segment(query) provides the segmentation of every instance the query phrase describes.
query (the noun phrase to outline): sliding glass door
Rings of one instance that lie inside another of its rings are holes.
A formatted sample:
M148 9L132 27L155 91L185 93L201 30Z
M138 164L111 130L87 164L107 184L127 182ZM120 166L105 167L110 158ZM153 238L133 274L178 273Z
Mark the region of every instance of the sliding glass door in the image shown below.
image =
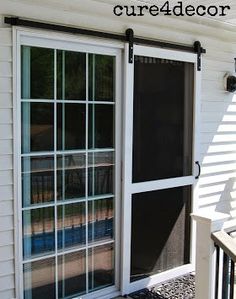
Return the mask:
M92 51L64 49L53 47L36 46L27 44L21 46L21 168L22 228L22 262L24 299L43 299L71 298L88 294L107 287L117 285L117 239L118 233L117 222L119 202L119 163L118 138L116 132L119 123L117 113L119 102L117 78L118 77L117 62L120 53L116 50L106 55L106 49L99 49L98 53Z

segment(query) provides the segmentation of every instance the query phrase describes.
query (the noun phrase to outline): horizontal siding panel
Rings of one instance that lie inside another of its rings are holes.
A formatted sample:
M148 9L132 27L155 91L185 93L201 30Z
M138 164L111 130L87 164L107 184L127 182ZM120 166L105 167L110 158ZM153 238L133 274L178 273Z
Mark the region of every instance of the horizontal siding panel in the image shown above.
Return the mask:
M223 229L230 229L231 231L232 228L235 229L235 221L236 219L234 218L233 218L229 220L224 223Z
M220 69L222 71L228 72L230 71L234 71L234 64L232 59L232 62L226 62L218 60L215 60L209 57L208 58L204 57L206 58L203 58L202 67L206 69L207 70L216 70L216 71Z
M215 175L206 176L202 179L204 179L200 185L200 187L199 192L200 190L199 196L202 197L208 196L209 194L213 195L220 194L223 196L225 195L227 198L225 199L232 201L232 196L230 194L234 192L232 192L232 188L236 178L236 172L232 172L230 173L220 174L216 175L217 179L216 181L212 182L210 182L211 178ZM205 180L205 179L209 178L209 181ZM203 192L207 190L210 192ZM228 179L225 177L228 176ZM234 194L233 198L235 198Z
M4 245L0 246L0 261L9 260L14 259L14 246L12 245L6 244L8 245Z
M225 91L224 88L224 86L223 77L222 80L216 81L210 81L202 80L202 88L203 92L204 90L208 90L221 91L219 90Z
M13 215L14 210L13 209L13 201L5 200L1 200L0 203L0 216L4 216Z
M235 102L236 98L233 94L229 93L225 93L227 92L220 90L219 92L211 91L206 89L202 91L201 100L203 102L217 102L228 103L224 105L226 106L231 104L229 103Z
M217 135L217 134L230 133L236 132L236 124L229 123L227 124L223 124L215 122L216 123L212 122L213 123L202 123L200 128L202 133L205 133L209 132L213 133Z
M4 62L8 61L12 61L12 47L10 46L0 46L0 61L4 61ZM1 41L0 43L1 45Z
M236 49L236 45L234 44L222 41L222 43L218 41L218 47L216 47L216 43L215 45L216 39L208 39L207 44L207 52L209 56L213 56L214 51L216 51L217 55L229 55L234 54ZM221 53L223 54L220 54Z
M11 290L0 291L0 298L3 299L13 299L15 297L15 293L13 289L9 289Z
M0 170L8 170L13 169L13 156L11 155L1 155L0 158Z
M13 107L12 94L11 92L4 93L0 91L0 108L11 108Z
M214 134L212 133L201 133L201 144L209 144L213 142Z
M0 231L0 247L5 246L13 245L14 239L13 230L9 230L7 231Z
M215 143L236 142L236 134L227 134L205 133L201 133L201 142L202 144L206 143L210 144L211 143Z
M13 128L12 124L0 124L0 140L12 139L13 137ZM4 152L1 152L1 148L0 150L0 154L4 154ZM5 153L7 154L10 152Z
M227 112L232 112L230 113L236 112L236 104L234 103L233 103L227 106Z
M215 122L222 122L224 118L225 114L221 112L202 112L201 115L201 121L202 123Z
M0 155L8 154L12 154L13 152L13 144L12 140L0 140ZM9 138L9 136L2 136L2 138Z
M208 49L208 47L211 52L215 49L224 53L229 53L229 54L233 53L236 49L236 45L233 43L228 42L223 40L222 38L219 43L219 38L211 37L205 37L203 34L200 41L207 46L207 51ZM207 52L208 54L203 56L203 60L205 56L211 56L208 51ZM206 29L207 31L207 28Z
M0 34L1 38L0 45L3 46L11 46L12 44L12 32L11 28L0 28Z
M0 292L3 291L10 290L14 288L14 275L5 275L7 276L0 277ZM1 296L0 298L2 298Z
M232 63L233 60L234 62L235 54L235 53L231 51L232 52L228 52L220 51L217 49L212 49L211 47L207 46L207 57L206 59L209 59L211 61L215 60L216 61L220 61L224 63L224 62L228 63ZM205 60L205 56L204 58L203 56L203 60Z
M219 163L224 163L230 161L236 161L236 153L231 153L233 154L224 154L212 155L204 156L202 160L203 161L202 164L206 164Z
M223 184L212 184L212 186L203 187L199 188L199 196L213 194L219 192L223 192L225 189L225 183L221 183Z
M219 124L217 123L204 123L202 124L201 125L200 129L202 133L211 132L215 133L216 135L219 129Z
M4 61L0 61L0 77L8 77L12 76L12 63L10 62Z
M212 81L218 81L216 82L222 81L223 78L225 74L225 72L223 71L217 70L219 71L206 70L208 71L204 70L202 72L202 78L203 80Z
M236 171L234 170L232 171L227 173L223 173L223 170L221 173L217 174L217 173L205 175L201 175L201 176L199 179L199 184L200 188L201 188L207 185L212 184L224 183L225 184L231 179L236 179ZM216 190L215 192L213 188L213 193L217 192ZM232 187L231 185L230 190L231 192Z
M206 144L201 144L200 147L201 153L209 153L207 154L216 153L221 153L232 152L236 151L236 143L232 144L222 144L218 145Z
M218 203L222 197L221 194L221 193L218 194L204 197L200 197L198 201L198 205L200 206L211 205Z
M0 200L13 200L13 185L0 185Z
M3 92L12 92L12 79L10 78L4 77L0 77L0 90Z
M13 216L1 216L0 219L0 232L9 231L13 229Z
M13 122L12 115L12 109L8 108L10 109L0 109L0 124L8 124Z
M14 274L14 266L13 261L0 261L0 277L2 276Z
M221 172L232 171L236 170L236 163L226 163L228 164L225 164L221 165L223 164L212 166L203 166L202 169L201 173L202 175L209 174L216 174L220 172L221 174Z
M222 112L228 111L227 110L227 106L229 106L232 101L233 103L234 97L235 96L231 93L226 92L223 88L221 89L211 89L206 88L202 90L202 94L201 99L202 99L202 103L207 102L220 102L223 104L225 104L225 110L222 110Z
M13 183L13 174L11 170L7 170L5 171L1 171L0 174L0 185L8 185ZM1 193L0 196L0 200L4 199L3 200L5 199L1 197L2 195Z
M202 102L201 107L201 111L204 112L219 112L223 113L227 112L228 109L230 105L226 104L228 103L220 102L216 102L210 101L212 102Z
M231 122L232 124L232 122L236 123L236 114L235 113L233 114L228 114L230 113L226 114L223 116L222 122L227 123L227 122Z

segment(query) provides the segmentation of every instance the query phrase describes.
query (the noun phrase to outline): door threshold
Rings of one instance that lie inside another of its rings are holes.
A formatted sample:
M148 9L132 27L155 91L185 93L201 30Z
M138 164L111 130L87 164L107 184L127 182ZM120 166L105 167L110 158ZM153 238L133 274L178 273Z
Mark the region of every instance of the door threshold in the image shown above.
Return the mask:
M143 289L148 288L148 289L159 284L161 284L169 281L170 280L186 275L193 272L195 267L191 264L187 264L182 266L181 266L174 269L168 270L164 272L149 277L130 283L128 290L125 294L130 294Z
M183 275L173 279L171 279L163 283L160 283L154 286L140 290L130 294L125 298L136 299L161 299L180 298L191 299L195 298L195 275L192 273L188 273L190 274Z

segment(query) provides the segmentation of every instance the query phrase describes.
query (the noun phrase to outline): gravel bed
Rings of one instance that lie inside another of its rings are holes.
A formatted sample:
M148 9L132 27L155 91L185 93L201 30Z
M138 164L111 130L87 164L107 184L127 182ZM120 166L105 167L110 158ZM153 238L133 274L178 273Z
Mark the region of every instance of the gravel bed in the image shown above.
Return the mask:
M194 299L195 297L195 278L193 274L189 274L174 279L166 282L162 284L159 284L149 289L145 289L129 294L129 298L130 297L134 299Z

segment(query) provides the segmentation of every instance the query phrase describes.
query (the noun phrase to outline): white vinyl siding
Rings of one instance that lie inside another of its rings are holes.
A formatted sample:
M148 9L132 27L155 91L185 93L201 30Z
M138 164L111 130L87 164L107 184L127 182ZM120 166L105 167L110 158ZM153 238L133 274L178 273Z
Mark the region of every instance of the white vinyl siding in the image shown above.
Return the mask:
M12 126L13 126L12 95L12 31L8 28L0 28L0 109L0 298L14 298L14 229L13 231L14 225L13 216L14 212L13 205L13 141Z
M203 47L207 49L207 54L203 55L202 80L201 115L200 161L202 165L202 175L199 181L200 192L198 207L231 213L232 219L225 226L230 226L236 219L235 207L236 203L235 179L236 175L236 97L224 91L223 82L224 73L234 71L234 59L236 51L236 33L235 28L215 22L208 26L209 21L202 20L194 23L192 19L147 17L135 18L123 17L114 17L112 11L112 5L109 5L110 0L84 1L71 1L69 5L67 1L59 0L50 1L46 0L21 0L17 1L10 0L1 2L1 11L6 15L15 15L23 17L92 29L110 31L123 34L126 28L133 27L135 35L181 43L191 44L196 40L201 40ZM0 270L0 299L10 299L14 297L14 271L13 264L14 260L13 215L13 126L12 112L13 102L12 93L13 89L12 80L12 30L5 25L2 18L0 18L0 64Z

